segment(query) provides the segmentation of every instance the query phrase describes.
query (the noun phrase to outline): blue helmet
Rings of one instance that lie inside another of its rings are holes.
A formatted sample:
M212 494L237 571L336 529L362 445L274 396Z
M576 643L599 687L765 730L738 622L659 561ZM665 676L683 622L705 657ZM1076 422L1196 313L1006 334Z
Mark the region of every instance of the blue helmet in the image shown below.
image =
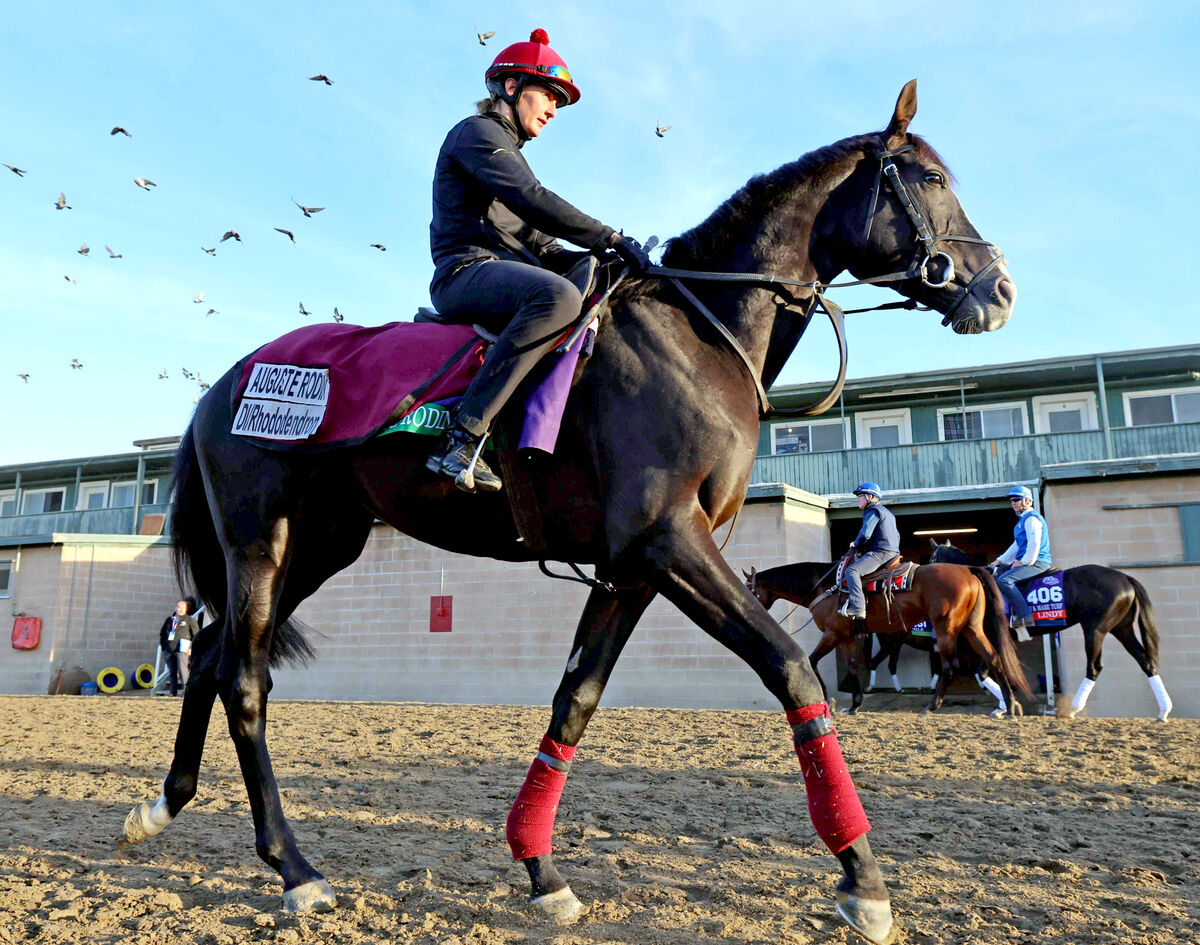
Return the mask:
M1009 499L1020 498L1028 500L1032 502L1033 498L1031 490L1024 486L1014 486L1008 494Z
M853 490L853 495L872 495L878 499L882 498L881 490L878 484L871 482L863 482Z

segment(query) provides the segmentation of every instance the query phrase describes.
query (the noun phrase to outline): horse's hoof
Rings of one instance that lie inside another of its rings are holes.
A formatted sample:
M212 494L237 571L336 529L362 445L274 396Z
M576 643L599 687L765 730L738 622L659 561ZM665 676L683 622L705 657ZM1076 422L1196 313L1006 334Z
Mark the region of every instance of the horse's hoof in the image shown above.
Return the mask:
M890 901L870 900L839 891L837 895L837 911L853 930L875 945L889 945L898 938L898 928L892 917Z
M1003 719L1007 714L1007 710L997 707L988 714L991 719Z
M570 924L578 920L586 911L584 907L568 886L562 889L531 899L530 904L538 909L557 924Z
M283 895L283 907L286 912L323 912L333 910L336 905L336 897L328 882L323 878L318 878L286 890Z
M153 806L146 802L142 802L131 810L124 823L124 842L131 844L138 844L162 831L173 819L167 811L165 798L161 797Z
M1156 716L1156 721L1161 722L1165 722L1169 720L1170 709L1165 711L1161 712Z

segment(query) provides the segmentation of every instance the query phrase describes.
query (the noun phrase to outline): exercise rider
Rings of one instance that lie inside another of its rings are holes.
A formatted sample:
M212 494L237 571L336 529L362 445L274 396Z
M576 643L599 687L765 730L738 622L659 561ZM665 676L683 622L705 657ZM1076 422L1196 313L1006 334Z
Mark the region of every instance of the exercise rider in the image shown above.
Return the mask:
M849 551L858 557L843 570L849 593L848 601L839 609L838 614L854 619L866 617L866 605L861 576L881 568L899 555L900 545L898 528L894 515L882 504L880 487L875 482L863 482L852 492L858 498L858 508L864 512L862 526Z

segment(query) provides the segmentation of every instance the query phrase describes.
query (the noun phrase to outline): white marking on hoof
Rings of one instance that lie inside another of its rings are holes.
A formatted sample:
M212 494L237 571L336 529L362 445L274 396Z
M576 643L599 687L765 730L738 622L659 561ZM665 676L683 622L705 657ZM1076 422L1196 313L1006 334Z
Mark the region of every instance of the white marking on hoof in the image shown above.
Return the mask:
M1168 709L1159 713L1156 717L1156 720L1160 722L1165 722L1169 720L1169 715L1171 710Z
M893 919L889 901L869 900L838 891L837 896L837 912L853 930L875 945L889 945L898 938L898 928Z
M152 806L147 802L143 802L129 812L124 825L124 838L127 843L138 844L162 831L173 819L169 813L165 796L161 795L158 801Z
M870 690L876 689L876 677L877 671L873 670L870 673L868 688Z
M1001 719L1005 717L1007 713L1005 708L996 707L989 714L990 719Z
M902 692L902 687L899 678L896 674L892 674L891 676L893 687L896 692Z
M329 884L325 879L321 878L304 883L285 891L283 895L283 909L289 912L321 912L330 911L336 907L336 897Z
M586 912L585 908L568 886L560 890L530 899L530 904L540 910L557 924L569 924L578 920Z

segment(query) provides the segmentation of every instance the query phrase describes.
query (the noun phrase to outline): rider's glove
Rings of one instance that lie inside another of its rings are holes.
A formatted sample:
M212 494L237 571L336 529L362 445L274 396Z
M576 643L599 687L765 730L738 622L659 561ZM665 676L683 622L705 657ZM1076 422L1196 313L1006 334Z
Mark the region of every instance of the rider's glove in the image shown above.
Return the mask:
M614 234L610 248L636 272L642 272L651 265L649 256L638 241L619 232Z

